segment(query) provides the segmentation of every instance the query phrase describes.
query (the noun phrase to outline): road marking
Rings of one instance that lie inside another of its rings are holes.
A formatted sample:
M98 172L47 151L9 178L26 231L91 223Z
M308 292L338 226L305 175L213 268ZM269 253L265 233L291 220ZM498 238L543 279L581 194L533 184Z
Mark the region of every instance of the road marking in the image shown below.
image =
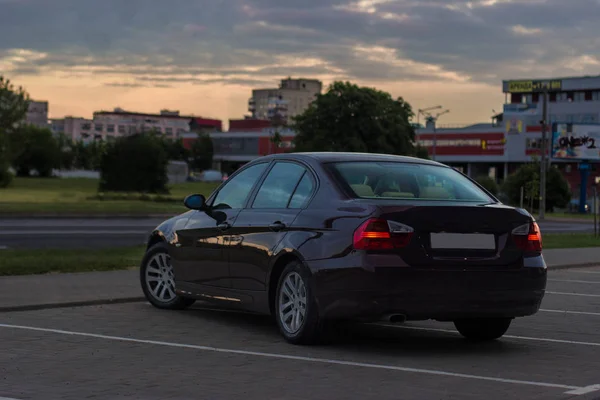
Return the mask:
M235 354L267 358L292 360L334 365L350 366L377 369L451 377L522 385L563 389L570 392L579 390L580 391L589 390L593 385L583 387L553 383L502 378L459 373L437 370L414 368L390 365L366 363L331 359L252 351L230 349L196 345L133 338L63 330L37 327L5 324L0 324L0 328L16 329L75 336L86 337L109 340L181 348L230 354Z
M20 399L10 398L4 397L0 397L0 400L18 400Z
M8 246L0 245L0 250L7 250L8 248ZM2 398L0 398L0 400L2 400Z
M576 283L595 284L600 284L600 281L590 281L580 280L576 280L564 279L566 280L558 279L546 279L549 281L559 282Z
M592 312L573 311L561 310L539 309L541 310L538 311L544 312L555 313L574 314L581 315L600 316L600 313Z
M546 291L545 293L547 294L564 295L578 296L589 297L600 297L600 295L598 294L590 294L574 293L562 292Z
M591 385L589 386L576 389L565 392L565 394L580 395L591 393L600 390L600 384L595 384L597 385Z
M149 231L139 231L117 230L28 230L24 231L0 231L0 236L7 236L24 235L28 236L51 235L55 236L58 235L145 235L149 233Z
M591 342L575 341L558 339L546 338L531 337L511 335L504 335L503 338L515 339L522 340L533 341L546 342L568 344L580 345L596 347L600 347L600 343L595 342ZM456 335L461 335L458 331L450 329L434 328L423 327L407 326L394 325L386 324L372 324L375 325L383 326L401 329L423 331L439 332L455 334Z

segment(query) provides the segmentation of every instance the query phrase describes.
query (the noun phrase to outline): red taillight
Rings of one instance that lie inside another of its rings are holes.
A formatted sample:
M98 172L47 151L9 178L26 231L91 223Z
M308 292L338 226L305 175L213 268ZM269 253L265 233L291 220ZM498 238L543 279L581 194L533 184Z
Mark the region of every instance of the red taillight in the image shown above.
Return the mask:
M535 222L530 222L532 223L525 224L518 227L513 230L512 233L513 238L517 246L524 251L531 252L542 252L542 238L540 230L538 224Z
M408 245L414 232L412 228L406 225L394 222L389 222L383 219L373 218L366 221L354 232L353 243L354 249L361 250L382 250L402 248Z

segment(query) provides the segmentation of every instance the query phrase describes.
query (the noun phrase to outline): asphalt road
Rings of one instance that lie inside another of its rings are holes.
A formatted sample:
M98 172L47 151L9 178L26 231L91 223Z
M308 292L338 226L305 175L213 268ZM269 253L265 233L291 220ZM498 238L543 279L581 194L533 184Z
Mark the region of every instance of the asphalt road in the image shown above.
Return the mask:
M0 313L0 399L39 400L96 398L101 399L327 399L479 400L540 399L600 399L600 268L596 269L551 271L548 292L540 312L534 316L516 320L505 337L492 343L470 343L461 338L449 323L423 322L392 326L358 325L345 327L326 345L307 347L289 345L283 341L270 318L198 307L180 312L158 310L144 303Z
M149 232L162 222L162 218L147 218L75 219L58 219L32 218L30 219L0 219L0 249L13 248L103 248L138 245L144 242ZM593 223L585 221L581 222L540 222L542 233L575 232L593 232Z
M151 218L71 219L67 218L61 219L32 218L30 219L0 219L0 248L104 248L139 245L145 242L147 235L164 219L158 218Z

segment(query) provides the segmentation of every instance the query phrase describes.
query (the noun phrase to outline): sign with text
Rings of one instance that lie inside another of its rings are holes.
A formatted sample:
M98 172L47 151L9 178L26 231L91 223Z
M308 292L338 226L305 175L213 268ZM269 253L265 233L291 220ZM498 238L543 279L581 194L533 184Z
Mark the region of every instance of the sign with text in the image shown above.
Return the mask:
M600 124L554 123L552 126L552 157L560 159L591 160L600 160Z
M526 93L541 92L547 89L549 91L560 91L562 87L562 80L552 80L548 81L540 80L525 80L521 81L508 81L508 93Z

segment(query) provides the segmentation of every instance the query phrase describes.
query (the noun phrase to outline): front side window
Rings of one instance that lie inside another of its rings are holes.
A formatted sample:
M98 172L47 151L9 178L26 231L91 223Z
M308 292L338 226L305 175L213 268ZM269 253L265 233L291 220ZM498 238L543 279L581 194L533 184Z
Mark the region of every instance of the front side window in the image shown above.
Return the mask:
M236 209L243 208L245 202L253 188L268 164L266 163L261 163L249 167L235 176L229 179L217 194L213 202L214 208L220 209L223 208L227 208Z
M268 174L260 188L252 205L252 208L287 208L291 198L298 183L307 169L295 163L285 162L277 162Z
M400 199L478 202L496 202L492 198L467 178L454 169L441 166L395 162L343 162L330 165L343 184L347 185L357 197L364 198Z

